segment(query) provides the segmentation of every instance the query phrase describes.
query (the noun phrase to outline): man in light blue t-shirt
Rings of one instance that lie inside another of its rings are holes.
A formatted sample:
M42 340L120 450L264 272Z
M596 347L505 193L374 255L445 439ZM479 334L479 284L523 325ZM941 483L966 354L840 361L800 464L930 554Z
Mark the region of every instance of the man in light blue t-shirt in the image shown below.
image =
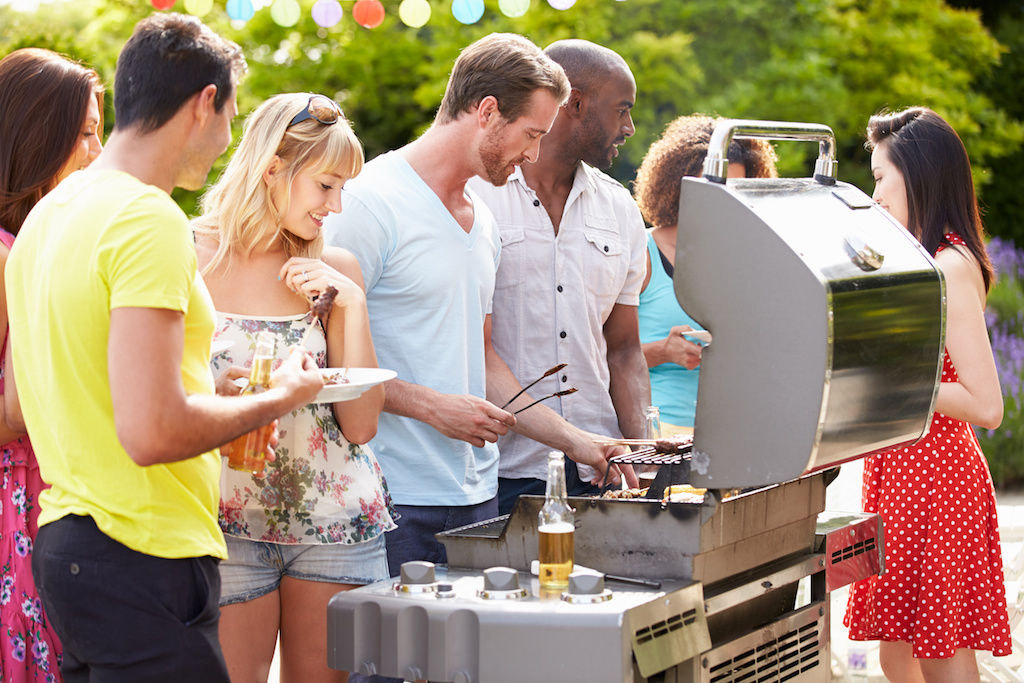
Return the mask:
M386 402L376 438L371 442L401 516L399 528L387 534L390 573L397 574L402 562L411 560L446 561L444 547L433 538L436 532L497 516L497 438L517 423L515 417L486 400L487 378L495 364L504 365L489 348L491 303L501 244L492 214L465 183L476 174L500 186L518 164L538 158L540 138L547 133L569 89L563 70L527 39L511 34L492 34L465 48L456 61L433 127L412 143L372 160L345 188L342 213L329 216L325 228L328 242L352 250L363 269L372 332L380 366L398 371L398 378L386 384Z

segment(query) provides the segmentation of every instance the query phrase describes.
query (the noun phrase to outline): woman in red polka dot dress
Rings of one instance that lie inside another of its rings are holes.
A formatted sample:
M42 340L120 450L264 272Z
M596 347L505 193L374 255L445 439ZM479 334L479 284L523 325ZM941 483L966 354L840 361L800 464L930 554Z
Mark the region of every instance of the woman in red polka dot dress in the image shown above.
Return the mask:
M941 382L929 431L923 439L913 445L869 457L865 462L863 493L865 511L880 513L885 525L885 573L854 584L845 620L852 640L880 640L880 659L885 676L892 682L979 681L974 650L986 650L1006 656L1011 650L994 492L987 464L970 424L993 429L1002 421L1002 398L984 318L985 298L993 276L985 249L967 153L955 131L931 109L913 108L896 113L873 116L868 123L868 144L875 183L874 199L932 252L946 282L946 344Z

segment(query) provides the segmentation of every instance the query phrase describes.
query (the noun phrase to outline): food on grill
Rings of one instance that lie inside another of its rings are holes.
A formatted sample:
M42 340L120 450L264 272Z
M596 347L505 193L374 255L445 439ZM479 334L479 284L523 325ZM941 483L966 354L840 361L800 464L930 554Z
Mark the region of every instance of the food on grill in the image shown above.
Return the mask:
M670 502L699 503L703 501L707 489L693 487L687 484L667 486L662 500ZM612 490L604 492L601 497L609 499L636 499L645 498L649 488L629 488L620 490Z
M613 499L629 499L642 498L646 493L648 489L646 488L641 489L637 488L628 488L626 489L614 489L606 491L601 495L602 498Z
M682 436L678 437L658 439L654 442L654 448L656 453L667 454L674 454L684 452L685 449L692 445L693 441L692 436Z
M324 374L324 384L329 386L330 385L349 384L350 381L345 370L340 370L342 371L335 372L328 375Z

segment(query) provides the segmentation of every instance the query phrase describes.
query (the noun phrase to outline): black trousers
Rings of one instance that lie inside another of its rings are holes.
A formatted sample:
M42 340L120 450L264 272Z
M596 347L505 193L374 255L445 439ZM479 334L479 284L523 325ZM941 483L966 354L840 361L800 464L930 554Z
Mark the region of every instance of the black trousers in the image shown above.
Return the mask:
M195 682L228 683L229 679L218 639L220 581L217 558L208 557L169 559L151 556L133 550L102 533L91 517L70 515L39 528L32 559L33 572L43 605L64 649L61 672L66 682Z

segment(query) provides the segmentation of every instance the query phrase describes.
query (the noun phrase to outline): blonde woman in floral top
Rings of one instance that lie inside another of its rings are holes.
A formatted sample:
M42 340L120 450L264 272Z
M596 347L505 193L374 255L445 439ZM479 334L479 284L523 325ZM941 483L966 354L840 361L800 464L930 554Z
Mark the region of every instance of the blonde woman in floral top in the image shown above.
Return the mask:
M221 564L222 585L220 639L232 681L266 680L278 637L281 641L281 681L342 681L346 675L326 666L326 604L335 592L388 577L383 533L395 527L394 514L380 468L366 443L375 435L385 390L378 385L352 401L309 405L280 419L276 460L267 464L265 478L224 467L221 483L220 523L228 544L229 559ZM278 336L277 353L282 359L303 336L311 299L333 285L338 291L326 324L306 344L322 367L376 367L360 270L353 256L342 249L324 248L320 228L327 213L341 211L341 186L362 168L361 146L334 101L319 95L291 94L272 97L250 116L237 151L217 184L203 197L203 213L195 225L200 267L218 312L216 339L233 342L230 348L212 360L215 374L226 377L247 376L258 332L268 329Z

